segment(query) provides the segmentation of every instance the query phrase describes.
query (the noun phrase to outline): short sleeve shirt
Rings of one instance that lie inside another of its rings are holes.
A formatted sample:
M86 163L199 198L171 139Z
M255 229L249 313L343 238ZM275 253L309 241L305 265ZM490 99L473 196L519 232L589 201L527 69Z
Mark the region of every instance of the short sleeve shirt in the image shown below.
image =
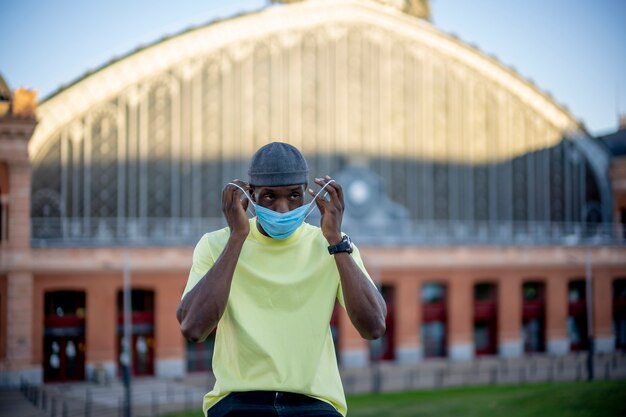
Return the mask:
M213 390L205 395L203 406L204 412L230 392L261 390L294 392L311 396L332 404L342 415L346 415L347 407L338 369L330 327L330 318L337 298L343 306L343 298L338 271L334 259L327 251L328 244L319 228L305 223L291 236L284 240L273 239L260 233L254 218L250 220L250 233L244 244L235 270L225 311L217 327L213 363L216 382ZM193 263L183 297L199 282L221 254L229 238L229 228L204 234L194 249ZM357 248L351 255L370 281Z

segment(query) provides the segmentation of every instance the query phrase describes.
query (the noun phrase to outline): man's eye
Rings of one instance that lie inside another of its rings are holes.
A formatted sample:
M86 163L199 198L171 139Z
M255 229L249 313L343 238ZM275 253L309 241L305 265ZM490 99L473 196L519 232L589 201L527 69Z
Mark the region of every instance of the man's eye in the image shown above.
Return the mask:
M292 199L296 199L300 197L300 193L292 193L291 196Z

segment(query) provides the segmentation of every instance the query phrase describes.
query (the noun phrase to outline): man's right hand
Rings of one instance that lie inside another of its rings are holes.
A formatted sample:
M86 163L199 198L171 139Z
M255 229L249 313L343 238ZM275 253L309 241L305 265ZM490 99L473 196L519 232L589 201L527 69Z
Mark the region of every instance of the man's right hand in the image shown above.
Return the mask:
M236 235L244 237L248 235L250 230L249 221L246 212L249 202L247 198L242 199L243 193L240 189L231 184L227 184L223 190L222 195L222 210L231 232L231 235ZM243 181L239 180L233 180L232 182L238 185L245 190L249 190L249 185Z

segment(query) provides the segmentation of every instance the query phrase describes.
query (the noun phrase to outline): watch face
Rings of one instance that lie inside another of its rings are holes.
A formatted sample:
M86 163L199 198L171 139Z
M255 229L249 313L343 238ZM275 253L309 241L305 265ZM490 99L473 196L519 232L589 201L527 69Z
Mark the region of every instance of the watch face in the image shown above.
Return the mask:
M336 245L330 246L328 248L329 253L332 254L344 252L348 253L352 253L353 249L353 247L351 239L346 235L344 235L341 242Z
M351 240L349 236L348 235L344 235L342 246L345 246L345 251L349 253L352 253L353 249L353 245Z

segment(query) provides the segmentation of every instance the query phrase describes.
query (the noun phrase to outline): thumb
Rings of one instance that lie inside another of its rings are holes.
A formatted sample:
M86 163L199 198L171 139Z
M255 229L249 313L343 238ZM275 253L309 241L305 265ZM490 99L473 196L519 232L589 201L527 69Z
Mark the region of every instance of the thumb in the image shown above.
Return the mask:
M249 201L246 197L245 199L241 201L241 202L244 212L247 212Z

